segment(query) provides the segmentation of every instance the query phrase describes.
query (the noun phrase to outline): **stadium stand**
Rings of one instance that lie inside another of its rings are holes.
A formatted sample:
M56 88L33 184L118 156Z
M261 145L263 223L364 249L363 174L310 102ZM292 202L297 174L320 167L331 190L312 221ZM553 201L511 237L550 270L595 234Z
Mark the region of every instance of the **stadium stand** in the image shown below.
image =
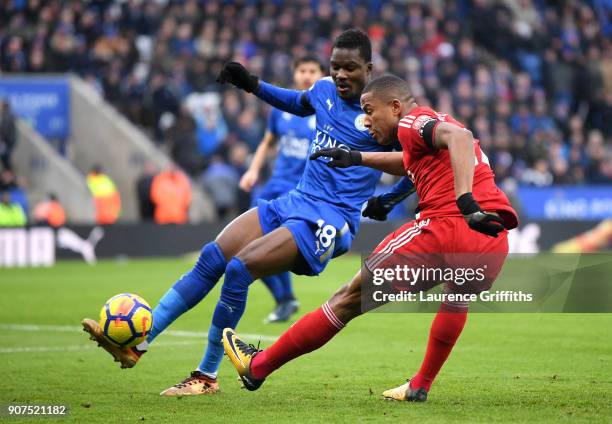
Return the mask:
M234 174L244 168L229 157L244 145L252 151L262 136L269 107L237 90L223 90L213 81L222 63L235 58L267 81L289 86L292 60L312 51L325 60L330 54L331 40L344 28L355 26L367 30L373 42L375 73L392 72L409 80L420 103L430 103L465 122L482 142L500 183L539 186L562 184L600 184L612 182L612 11L609 0L563 1L530 0L392 1L327 1L323 0L273 1L108 1L74 2L30 0L0 3L0 65L3 73L72 72L82 77L130 120L143 129L191 176L203 175L204 184L221 174L232 188L238 184ZM239 199L232 193L218 206L221 214Z

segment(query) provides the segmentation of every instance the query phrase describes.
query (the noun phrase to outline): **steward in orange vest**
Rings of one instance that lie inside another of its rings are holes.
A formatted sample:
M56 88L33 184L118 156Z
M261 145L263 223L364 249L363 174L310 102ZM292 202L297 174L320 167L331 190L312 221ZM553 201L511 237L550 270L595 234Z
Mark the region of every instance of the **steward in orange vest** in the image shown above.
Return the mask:
M172 165L168 170L162 172L153 178L151 189L151 200L155 206L154 217L155 222L159 224L184 224L188 222L188 212L192 197L192 193L189 179L179 170Z
M99 224L112 224L116 222L120 214L121 208L121 200L120 195L114 183L110 177L102 172L101 167L95 166L87 177L87 184L94 198L96 210L96 222Z
M59 202L55 194L49 194L48 200L42 202L36 205L33 212L34 222L41 224L45 224L57 228L62 226L65 224L66 218L65 210Z

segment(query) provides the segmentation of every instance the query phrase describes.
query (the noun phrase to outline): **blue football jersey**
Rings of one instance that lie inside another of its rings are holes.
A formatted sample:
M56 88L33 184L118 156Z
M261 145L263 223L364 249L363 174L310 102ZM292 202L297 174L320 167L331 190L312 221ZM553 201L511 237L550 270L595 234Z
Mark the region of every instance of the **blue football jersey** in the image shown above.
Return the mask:
M315 133L315 116L300 117L274 108L271 113L268 120L268 129L276 138L279 147L271 178L277 180L292 184L295 187L298 183L303 173L308 155L309 147Z
M381 146L369 134L364 124L364 114L358 101L348 102L339 97L331 76L318 81L306 92L307 100L315 111L316 121L316 132L310 146L309 155L323 148L343 147L364 152L373 151L391 151L393 146ZM332 159L321 157L315 160L308 160L296 190L300 192L339 206L353 233L358 229L361 208L363 203L372 195L382 172L367 167L329 168L326 163Z

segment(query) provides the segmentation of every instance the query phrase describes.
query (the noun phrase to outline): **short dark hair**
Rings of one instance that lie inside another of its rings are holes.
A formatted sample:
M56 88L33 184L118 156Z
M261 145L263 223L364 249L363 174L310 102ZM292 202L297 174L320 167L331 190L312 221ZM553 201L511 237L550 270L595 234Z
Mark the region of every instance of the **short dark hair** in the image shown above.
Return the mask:
M294 69L295 69L302 64L307 63L314 63L318 65L322 73L325 73L325 68L323 62L316 56L312 54L307 54L309 55L302 56L295 60L294 65Z
M414 97L410 89L408 82L392 74L385 74L371 80L364 88L363 93L371 92L376 95L381 97L385 100L391 100L394 98L402 100L408 100Z
M358 49L361 57L366 63L372 61L372 48L370 40L366 33L358 29L353 29L344 30L334 41L333 48Z

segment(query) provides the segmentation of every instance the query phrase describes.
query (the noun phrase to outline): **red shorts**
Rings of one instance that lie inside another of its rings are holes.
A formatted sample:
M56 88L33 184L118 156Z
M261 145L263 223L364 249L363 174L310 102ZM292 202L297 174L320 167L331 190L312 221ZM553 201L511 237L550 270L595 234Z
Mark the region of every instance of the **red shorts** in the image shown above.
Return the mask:
M415 220L407 223L386 237L365 261L366 268L374 274L378 270L380 276L385 269L405 268L407 266L416 270L421 267L420 273L405 274L399 281L388 281L396 290L425 291L436 285L445 283L450 290L455 292L468 291L478 292L489 289L499 273L508 254L507 230L503 231L495 238L470 229L463 217L437 217ZM409 284L405 283L411 276L413 281Z

